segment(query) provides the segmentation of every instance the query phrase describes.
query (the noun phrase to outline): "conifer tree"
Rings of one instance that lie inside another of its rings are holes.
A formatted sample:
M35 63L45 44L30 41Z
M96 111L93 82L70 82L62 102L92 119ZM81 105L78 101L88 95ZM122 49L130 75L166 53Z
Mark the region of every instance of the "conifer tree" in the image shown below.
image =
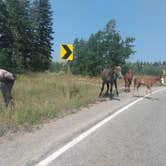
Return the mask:
M45 70L49 68L51 62L52 56L51 57L52 47L52 36L53 32L52 27L52 16L51 7L49 1L50 0L35 0L33 4L32 11L32 17L34 18L33 23L35 35L34 36L34 42L33 51L32 64L33 70Z
M12 50L11 48L13 40L11 30L9 26L8 17L9 19L9 14L7 10L7 6L5 1L1 0L0 1L0 67L5 69L12 70Z
M10 39L11 45L9 46L10 52L12 59L11 64L13 69L14 68L17 72L21 72L21 70L29 70L30 68L29 64L31 55L32 40L31 25L30 16L29 18L30 13L29 6L30 8L29 1L27 0L6 0L6 1L8 16L7 21L8 19L8 29L9 27L11 33L10 35Z

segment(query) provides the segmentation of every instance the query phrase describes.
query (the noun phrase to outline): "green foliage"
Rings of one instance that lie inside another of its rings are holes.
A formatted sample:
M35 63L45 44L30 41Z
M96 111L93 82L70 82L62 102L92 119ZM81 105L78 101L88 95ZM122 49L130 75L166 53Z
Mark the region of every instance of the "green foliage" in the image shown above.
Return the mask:
M8 21L9 16L9 12L8 12L6 3L4 1L0 0L0 67L6 69L10 68L12 65L12 49L9 47L12 45L13 41L12 33L10 28L9 25L9 19Z
M23 128L28 129L32 127L32 125L40 123L44 120L48 120L52 118L59 117L69 114L74 112L76 108L80 108L82 106L87 106L88 104L96 101L98 94L98 88L96 88L96 82L88 83L94 80L86 77L79 77L71 76L71 81L69 84L69 79L67 74L45 72L43 73L31 73L18 75L13 91L13 94L15 106L15 111L11 113L10 107L6 109L1 93L0 94L0 137L9 130L17 130L23 127ZM68 98L68 92L70 96Z
M52 16L51 7L49 3L49 0L35 0L32 6L31 14L34 19L33 20L34 41L33 50L32 63L31 61L32 70L35 71L42 71L48 69L50 65L52 57L51 58L52 46L52 42L51 42L53 38L52 37L53 32L52 28L52 24L51 19L52 21Z
M129 68L132 69L135 75L145 75L160 76L162 75L162 70L165 69L166 69L166 63L164 62L159 62L149 63L137 61L138 62L132 63L128 63L123 66L122 71L124 74Z
M57 73L61 71L62 71L66 72L67 70L67 65L64 63L56 62L52 62L49 69L50 72L57 72Z
M37 6L31 5L29 0L0 0L0 67L11 71L18 72L26 70L37 71L44 70L48 69L51 62L51 54L52 48L51 50L52 42L51 44L52 39L51 35L52 35L51 9L49 4L49 0L35 0ZM36 11L36 15L34 15L34 7Z
M92 76L100 74L103 68L107 67L111 65L118 65L125 64L125 60L129 58L130 55L136 53L133 49L133 43L135 39L130 37L128 37L123 40L119 32L115 30L116 24L115 20L110 20L103 31L98 31L97 33L93 34L89 37L88 41L84 41L83 39L80 40L76 38L74 42L75 53L74 54L75 56L73 61L72 62L72 72L75 74L79 74L90 75Z

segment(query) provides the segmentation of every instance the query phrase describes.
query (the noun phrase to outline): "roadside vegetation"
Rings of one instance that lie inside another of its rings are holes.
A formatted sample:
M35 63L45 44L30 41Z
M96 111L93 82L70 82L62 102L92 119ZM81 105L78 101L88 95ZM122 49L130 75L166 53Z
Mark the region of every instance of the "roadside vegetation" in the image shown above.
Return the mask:
M77 76L73 76L69 78L64 72L56 73L45 72L43 73L31 73L27 74L19 75L15 83L13 90L13 94L15 106L15 112L11 112L10 107L6 110L2 96L0 96L0 136L1 136L8 131L14 132L19 130L25 129L30 130L33 125L41 123L50 119L58 117L59 118L77 111L77 109L84 106L88 106L88 104L93 103L97 100L99 91L99 84L100 80L98 78L94 78Z

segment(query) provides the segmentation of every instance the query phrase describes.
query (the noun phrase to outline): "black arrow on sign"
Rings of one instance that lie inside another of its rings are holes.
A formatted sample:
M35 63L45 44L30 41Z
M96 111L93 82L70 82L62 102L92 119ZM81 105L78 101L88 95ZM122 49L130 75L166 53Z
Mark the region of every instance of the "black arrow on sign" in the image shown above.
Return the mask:
M72 52L68 46L66 45L62 45L63 47L66 51L66 53L63 57L63 59L68 59L68 58L71 54Z

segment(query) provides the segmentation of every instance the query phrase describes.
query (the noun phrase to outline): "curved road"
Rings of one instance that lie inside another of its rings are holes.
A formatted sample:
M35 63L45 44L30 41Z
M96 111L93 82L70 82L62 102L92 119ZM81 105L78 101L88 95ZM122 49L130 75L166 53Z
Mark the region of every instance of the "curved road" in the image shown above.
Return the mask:
M166 90L157 93L152 95L144 99L120 114L104 125L92 134L76 145L68 150L60 156L49 165L54 166L114 166L166 166Z

